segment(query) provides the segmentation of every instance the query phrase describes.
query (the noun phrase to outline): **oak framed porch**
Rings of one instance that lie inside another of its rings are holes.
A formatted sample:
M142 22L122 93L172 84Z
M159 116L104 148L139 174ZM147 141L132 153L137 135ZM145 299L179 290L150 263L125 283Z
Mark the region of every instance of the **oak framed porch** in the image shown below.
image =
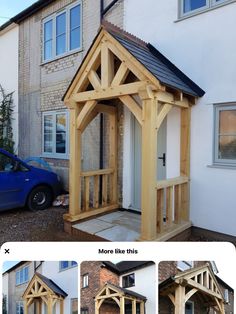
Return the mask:
M64 220L72 223L80 220L111 211L120 207L118 201L117 174L118 170L117 155L117 109L114 101L119 101L130 110L140 125L142 130L141 203L141 229L140 240L166 240L192 226L189 220L189 182L190 160L190 118L191 106L195 100L194 96L185 94L179 89L166 86L162 83L136 58L119 41L109 29L102 27L87 55L64 96L64 101L70 111L70 196L69 213L64 215ZM173 107L178 107L181 111L180 160L180 177L157 182L156 176L157 170L157 133L163 121ZM84 172L81 168L81 136L87 126L100 112L109 115L109 168ZM98 198L100 192L103 196ZM165 218L162 214L166 211Z

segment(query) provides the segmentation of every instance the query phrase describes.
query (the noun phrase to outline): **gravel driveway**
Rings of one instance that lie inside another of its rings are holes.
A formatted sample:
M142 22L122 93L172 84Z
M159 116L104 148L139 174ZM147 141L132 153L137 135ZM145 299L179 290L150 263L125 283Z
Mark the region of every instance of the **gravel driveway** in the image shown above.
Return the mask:
M63 214L67 212L67 210L63 208L59 207L53 208L54 207L41 211L32 212L26 209L17 209L4 212L0 212L0 245L6 242L21 241L79 241L79 239L64 232L63 227Z

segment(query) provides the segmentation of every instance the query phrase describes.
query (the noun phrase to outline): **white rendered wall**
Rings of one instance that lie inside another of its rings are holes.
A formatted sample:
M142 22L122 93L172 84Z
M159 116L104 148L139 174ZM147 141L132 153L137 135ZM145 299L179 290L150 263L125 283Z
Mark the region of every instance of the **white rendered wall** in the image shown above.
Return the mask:
M15 144L15 148L17 151L18 141L18 25L12 25L12 24L0 33L0 83L7 93L14 92L14 96L13 97L14 101L13 126L13 132Z
M139 293L147 298L146 307L146 313L156 313L156 302L157 298L156 285L156 274L155 265L151 265L134 271L128 272L120 277L120 285L122 288L122 276L129 274L135 273L135 285L136 286L132 287L126 289Z
M236 218L236 202L235 193L236 169L211 168L207 167L212 164L213 150L213 104L223 102L236 102L236 96L235 54L236 48L236 23L235 14L236 6L235 2L181 21L176 22L178 14L178 1L168 0L147 0L144 5L142 0L125 0L125 29L155 46L161 52L202 88L206 91L205 96L200 99L192 111L191 126L191 219L194 225L200 227L236 236L235 222Z
M78 298L78 267L74 267L64 270L60 271L59 268L59 261L55 262L51 262L45 261L42 265L42 274L52 280L63 290L68 294L64 301L64 314L70 314L71 312L71 299L76 298ZM59 308L59 303L58 301L57 308L57 312L55 313L60 313Z

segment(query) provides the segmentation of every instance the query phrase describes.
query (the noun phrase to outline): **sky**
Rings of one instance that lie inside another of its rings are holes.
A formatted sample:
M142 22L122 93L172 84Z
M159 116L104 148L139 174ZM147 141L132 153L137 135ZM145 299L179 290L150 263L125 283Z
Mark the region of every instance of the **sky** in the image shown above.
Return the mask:
M28 7L32 4L38 1L36 0L0 0L0 25L4 24L10 18L16 15L23 10Z

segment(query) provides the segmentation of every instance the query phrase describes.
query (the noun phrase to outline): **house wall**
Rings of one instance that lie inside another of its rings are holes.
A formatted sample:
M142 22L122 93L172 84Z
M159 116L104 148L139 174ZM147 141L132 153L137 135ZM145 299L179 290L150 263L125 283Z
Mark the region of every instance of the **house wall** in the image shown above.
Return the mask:
M7 312L9 312L9 307L8 309L9 304L8 295L8 291L9 287L8 289L9 283L8 285L9 277L8 273L4 273L6 274L3 274L2 279L2 292L3 298L5 295L6 299L6 304Z
M30 17L24 20L20 25L20 58L19 79L20 83L19 87L20 119L20 156L24 157L32 155L37 156L42 156L42 112L65 109L65 106L61 99L74 75L82 61L96 34L100 25L100 1L86 0L82 0L82 50L57 59L50 62L42 63L42 20L47 17L68 5L75 2L75 0L59 0L54 2ZM82 158L82 166L84 170L99 168L99 124L100 119L98 116L88 127L85 131L82 138L83 155ZM68 189L68 171L69 163L68 159L44 158L49 162L51 166L62 178L65 189ZM121 27L123 24L123 1L119 1L110 12L106 13L106 18Z
M57 262L52 262L44 261L42 265L42 274L55 282L61 289L65 291L68 295L64 300L64 313L67 314L71 314L71 299L77 299L78 297L78 267L75 266L64 270L60 270L59 261ZM56 309L56 313L60 313L60 304L61 303L57 302Z
M13 270L14 271L9 272L8 298L9 304L9 313L16 313L16 302L21 301L23 301L22 296L34 274L34 263L32 262L26 262L25 264L21 265ZM20 269L28 264L29 266L29 281L25 283L16 286L16 272ZM28 313L33 314L34 312L34 305L30 305Z
M155 265L150 265L136 270L125 273L120 276L120 286L122 286L122 276L133 273L135 273L135 286L133 287L127 288L127 289L138 293L146 297L147 301L145 305L146 309L146 313L156 313L156 294L157 296L156 287L156 274Z
M191 180L190 217L194 225L203 228L236 236L235 225L234 227L236 202L233 188L236 177L236 172L234 168L229 169L209 167L213 161L213 129L214 123L213 104L224 102L235 102L236 98L234 67L235 59L234 54L236 42L236 35L234 31L236 24L234 13L236 6L235 2L177 22L178 10L178 1L166 0L157 1L150 0L144 8L142 0L125 0L125 15L124 28L130 32L155 46L186 74L206 91L206 95L199 100L192 110L191 123Z
M119 280L117 275L106 268L102 266L102 262L82 262L81 265L81 278L80 282L81 290L81 302L80 307L88 309L90 314L95 312L95 303L94 298L99 291L108 281L113 284L118 285L119 284ZM104 314L110 314L108 313L117 314L116 308L108 304L104 304L102 309ZM82 284L83 276L88 274L89 282L88 287L82 288Z
M10 24L7 28L0 32L0 70L1 68L0 75L0 83L4 89L6 93L14 92L13 97L14 105L14 109L12 117L13 118L12 122L13 132L13 139L15 143L15 149L17 152L18 146L18 41L19 27L15 24Z

